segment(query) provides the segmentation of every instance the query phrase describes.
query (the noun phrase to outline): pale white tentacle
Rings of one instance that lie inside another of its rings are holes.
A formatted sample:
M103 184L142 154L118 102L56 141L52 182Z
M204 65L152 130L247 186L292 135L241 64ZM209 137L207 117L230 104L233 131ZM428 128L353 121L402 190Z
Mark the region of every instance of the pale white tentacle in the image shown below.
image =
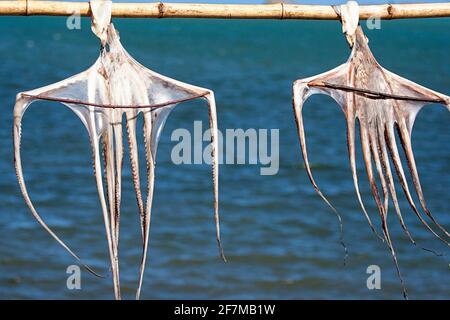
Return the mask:
M155 165L155 157L152 152L152 133L153 127L152 112L148 110L143 112L144 116L144 133L145 149L147 164L147 195L145 211L141 221L143 244L141 262L138 283L138 288L136 292L136 300L140 299L141 292L147 256L151 219L151 214L153 198Z
M14 109L13 133L14 155L14 161L16 173L18 179L20 190L27 205L35 218L44 229L68 252L81 264L88 270L95 275L99 277L103 277L95 271L89 266L82 262L81 258L76 254L74 252L65 242L61 240L45 222L35 208L29 195L26 185L23 173L21 157L21 129L23 116L29 105L37 99L23 97L19 93Z
M216 228L216 238L219 251L222 260L226 262L226 258L224 254L223 248L221 242L220 229L219 206L218 208L219 198L219 192L218 188L219 182L219 160L218 154L219 150L218 141L218 131L217 118L216 105L213 91L209 91L209 94L204 98L208 101L209 114L209 118L211 137L211 146L212 168L213 185L214 201L214 216Z

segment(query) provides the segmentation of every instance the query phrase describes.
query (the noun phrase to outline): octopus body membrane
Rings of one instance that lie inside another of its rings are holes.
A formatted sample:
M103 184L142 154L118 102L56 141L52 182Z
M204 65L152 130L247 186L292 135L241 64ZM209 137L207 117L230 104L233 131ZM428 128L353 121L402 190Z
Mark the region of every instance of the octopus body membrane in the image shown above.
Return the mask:
M392 160L401 187L412 210L424 226L448 246L450 234L443 226L436 221L427 206L420 182L412 147L411 136L414 122L419 111L428 103L444 104L450 112L450 97L433 91L401 77L383 68L376 60L369 48L367 39L358 23L359 15L357 2L348 2L347 4L336 8L343 24L343 29L352 50L347 62L330 71L311 77L295 81L293 85L293 105L302 154L309 179L317 192L337 214L335 209L320 191L313 177L308 157L302 112L304 103L312 94L324 94L330 96L338 103L345 115L347 126L347 140L350 165L357 197L370 226L375 233L375 229L364 205L359 189L355 155L355 127L358 119L362 151L365 167L371 190L379 212L383 234L382 238L390 249L403 289L403 294L407 299L407 293L402 278L387 223L389 197L391 197L397 215L402 228L411 242L416 244L403 220L397 197L391 165ZM414 202L401 160L395 136L396 130L404 151L412 182L421 207Z
M23 116L30 104L37 100L58 101L72 110L82 121L88 132L93 153L93 168L106 231L114 289L115 299L120 299L119 256L118 252L121 199L121 179L124 154L122 121L125 117L126 129L126 137L129 145L132 176L139 211L142 239L142 253L136 297L140 297L146 260L149 237L157 145L165 122L171 111L178 103L199 98L206 100L209 108L209 119L211 131L211 146L214 201L214 213L217 241L221 257L225 260L220 240L218 201L218 131L214 93L210 90L186 84L158 74L146 68L133 59L121 45L118 33L111 22L111 1L91 1L92 21L92 30L101 40L100 56L94 64L86 71L54 84L18 94L14 110L14 126L13 130L15 167L21 191L26 203L37 220L71 255L81 262L80 258L48 227L36 210L28 194L22 170L20 142L21 138L21 124ZM147 186L145 191L141 190L141 185L139 168L136 122L141 115L144 122L143 130L147 168L146 176ZM105 176L101 175L104 169Z

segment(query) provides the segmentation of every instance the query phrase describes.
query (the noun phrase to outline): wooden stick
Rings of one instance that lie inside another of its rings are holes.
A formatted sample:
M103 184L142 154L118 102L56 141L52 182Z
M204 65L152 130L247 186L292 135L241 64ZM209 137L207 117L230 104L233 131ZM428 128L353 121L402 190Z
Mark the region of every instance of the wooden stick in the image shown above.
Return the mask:
M155 3L113 3L112 12L112 17L141 18L208 18L231 19L305 19L328 20L337 20L338 17L332 6L328 5L274 4L243 5L239 4L208 4L186 3L169 3L157 2ZM0 1L0 15L32 16L33 15L66 16L77 14L81 16L90 16L89 2L36 1L32 0L18 0L16 1ZM368 5L360 7L360 19L368 19L372 18L387 19L450 17L450 2L442 3L400 4Z

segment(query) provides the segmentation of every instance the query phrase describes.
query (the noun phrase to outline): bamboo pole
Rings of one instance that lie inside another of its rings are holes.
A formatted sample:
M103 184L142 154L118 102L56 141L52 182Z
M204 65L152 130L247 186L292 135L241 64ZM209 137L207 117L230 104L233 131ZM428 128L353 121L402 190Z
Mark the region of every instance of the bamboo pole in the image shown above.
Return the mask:
M112 10L112 17L139 18L208 18L231 19L304 19L327 20L335 20L339 18L331 5L276 4L264 4L252 5L228 4L169 3L156 2L154 3L113 3ZM16 1L0 1L0 15L33 16L33 15L66 16L77 14L81 16L90 16L89 2L38 1L30 0L18 0ZM389 4L360 6L360 19L378 18L383 19L427 18L440 17L450 17L450 2L443 3L401 4Z

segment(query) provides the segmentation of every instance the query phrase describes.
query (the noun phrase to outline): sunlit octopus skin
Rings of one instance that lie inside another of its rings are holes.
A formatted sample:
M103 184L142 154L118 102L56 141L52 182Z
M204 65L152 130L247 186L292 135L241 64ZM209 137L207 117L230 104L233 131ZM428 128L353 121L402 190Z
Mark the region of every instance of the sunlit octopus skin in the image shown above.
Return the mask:
M94 173L106 231L114 287L115 299L121 299L119 273L119 254L118 250L121 195L121 179L123 158L122 119L125 115L128 142L130 149L130 156L132 175L139 210L142 238L142 255L136 299L140 297L148 246L155 168L156 151L161 131L170 112L178 103L199 98L205 99L208 103L211 134L211 144L214 203L214 213L217 241L221 257L225 260L220 239L218 203L218 151L216 106L213 91L183 83L158 74L146 68L134 60L121 45L118 34L110 20L111 14L111 1L91 1L91 8L93 15L92 29L102 43L99 57L93 66L81 73L59 82L48 86L18 94L14 110L14 156L16 171L20 187L26 203L37 220L71 255L81 262L78 256L48 227L34 207L27 191L22 170L20 142L21 136L21 122L24 114L30 104L38 100L59 101L76 113L88 131L93 152L93 161ZM137 117L142 114L144 125L143 129L147 166L147 197L145 201L142 194L140 179L136 125ZM102 158L100 152L102 147L105 177L102 176ZM106 193L104 189L103 178L106 183Z
M404 222L399 206L389 159L391 159L406 198L414 212L426 228L448 245L449 232L434 219L427 207L421 186L412 148L411 139L412 129L416 116L423 106L430 103L444 104L450 112L450 97L431 90L401 77L385 69L379 65L369 48L367 39L358 23L359 13L354 11L354 6L341 6L342 20L347 39L352 49L351 54L347 62L330 71L311 77L295 81L293 85L293 104L302 154L309 179L317 192L336 213L335 209L320 191L313 177L308 158L302 112L304 103L313 94L324 94L333 98L340 106L345 115L347 126L347 140L350 165L357 197L364 213L372 229L376 233L370 218L364 206L359 190L355 156L355 121L359 119L361 145L366 170L372 193L380 215L384 239L392 254L403 289L404 296L408 297L398 265L397 258L388 229L387 218L389 194L392 198L393 204L401 225L410 240L415 243ZM422 209L434 225L434 228L425 220L420 210L416 205L411 195L403 168L394 133L396 127L406 157L414 187ZM381 197L372 165L373 160L382 190ZM441 236L434 229L438 228Z

